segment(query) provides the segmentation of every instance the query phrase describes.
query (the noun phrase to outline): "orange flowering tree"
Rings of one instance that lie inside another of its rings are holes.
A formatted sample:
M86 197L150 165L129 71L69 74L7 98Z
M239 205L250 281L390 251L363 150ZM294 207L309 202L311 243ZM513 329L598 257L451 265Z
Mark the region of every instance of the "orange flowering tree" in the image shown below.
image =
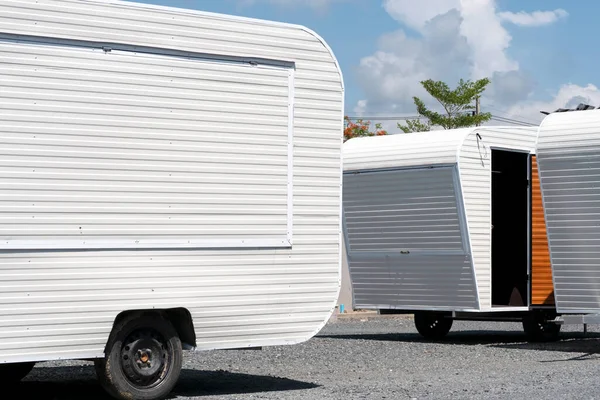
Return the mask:
M350 139L355 137L372 136L378 136L387 135L387 131L383 130L380 123L375 124L375 130L371 130L371 122L359 119L354 122L347 116L345 116L344 121L345 121L344 136L344 142Z

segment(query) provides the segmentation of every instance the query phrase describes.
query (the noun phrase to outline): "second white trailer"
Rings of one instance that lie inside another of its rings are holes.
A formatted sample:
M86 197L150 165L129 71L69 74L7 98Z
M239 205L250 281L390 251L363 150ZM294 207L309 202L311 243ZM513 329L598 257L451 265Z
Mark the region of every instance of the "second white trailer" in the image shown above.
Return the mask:
M523 321L526 330L532 338L556 337L557 325L545 323L554 315L553 289L535 161L537 127L523 128L482 127L474 128L351 139L344 144L344 230L355 308L414 312L418 330L427 337L441 337L447 333L453 319L486 319Z

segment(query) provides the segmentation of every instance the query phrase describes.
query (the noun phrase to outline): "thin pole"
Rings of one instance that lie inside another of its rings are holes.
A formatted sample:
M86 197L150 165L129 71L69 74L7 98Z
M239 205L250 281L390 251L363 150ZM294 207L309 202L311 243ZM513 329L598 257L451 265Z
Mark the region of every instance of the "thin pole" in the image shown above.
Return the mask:
M476 104L475 115L479 115L480 113L480 98L478 95L476 98ZM480 123L478 122L477 121L476 126L480 126Z

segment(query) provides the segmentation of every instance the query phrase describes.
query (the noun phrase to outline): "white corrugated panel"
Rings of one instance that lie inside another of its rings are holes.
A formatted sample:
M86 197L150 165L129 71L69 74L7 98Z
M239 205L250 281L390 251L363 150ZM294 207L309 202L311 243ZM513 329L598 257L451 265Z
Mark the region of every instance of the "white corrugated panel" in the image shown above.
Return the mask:
M0 248L60 249L78 247L215 247L259 244L266 247L287 245L289 210L288 164L292 156L288 150L290 89L293 84L291 68L256 67L245 64L120 51L37 43L0 43L2 62L0 68L2 137L0 141L0 216Z
M369 137L355 138L349 140L344 143L344 171L365 170L434 165L444 164L448 165L456 163L459 149L465 138L473 129L469 128L449 131L437 131Z
M537 128L510 128L481 128L473 131L465 140L460 153L459 167L467 221L479 293L481 309L491 309L491 148L522 151L535 153L535 144L537 132Z
M456 231L440 232L433 230L430 225L441 226L445 219L434 210L440 199L431 200L432 193L460 185L459 197L463 203L465 215L464 232L465 254L470 254L468 260L448 257L461 265L455 268L453 277L472 275L471 262L474 266L477 289L473 288L474 304L468 296L459 301L447 295L452 285L441 291L436 285L447 276L438 277L429 269L426 275L431 275L430 287L422 286L424 296L431 301L422 303L421 309L435 308L456 310L467 307L479 307L486 310L491 308L491 148L529 152L534 154L537 128L501 127L473 128L355 139L348 140L344 146L344 167L345 171L384 170L398 168L415 168L406 172L412 178L401 184L374 178L381 173L365 174L355 191L366 198L347 198L350 188L346 186L344 203L346 224L361 215L373 222L365 232L347 225L346 230L352 251L390 253L376 263L373 255L367 260L355 258L351 263L359 272L356 279L366 278L368 282L362 288L352 281L357 303L371 293L393 293L397 284L384 278L378 281L377 285L388 285L384 292L376 290L372 280L390 276L390 264L412 268L412 262L399 264L401 259L408 260L408 256L399 257L397 252L411 248L432 251L449 251L448 238L456 238ZM459 177L455 179L449 174L442 176L439 169L426 170L420 169L438 165L450 165L458 163ZM376 299L363 300L373 308L385 307L384 295L378 294ZM415 309L417 302L413 299L393 304L393 308ZM359 206L352 215L347 214L354 201L368 203L368 207ZM419 218L425 218L426 225L414 224ZM389 234L390 223L394 232L403 232L394 236ZM346 185L352 182L347 172L344 180ZM423 258L424 264L431 265L432 258ZM370 275L371 268L379 268L378 274ZM426 191L418 195L413 193L420 190ZM352 248L353 234L356 242Z
M423 169L409 169L363 173L344 173L344 212L348 257L354 296L354 306L361 308L388 308L409 310L434 308L454 310L477 309L477 293L467 239L463 234L465 223L460 210L459 197L455 185L455 166Z
M193 315L199 349L293 344L308 339L322 327L334 308L340 281L340 168L343 104L343 87L337 63L320 39L302 27L113 1L20 0L0 2L0 112L3 154L0 163L0 220L4 221L2 238L52 242L57 249L88 235L99 244L94 251L5 251L0 253L0 361L92 357L101 355L115 316L126 309L187 307ZM287 237L290 216L293 222L293 246L289 248L233 249L105 250L100 237L118 238L121 244L154 235L180 243L190 240L215 240L218 247L229 246L238 239L273 245L269 240ZM35 37L69 39L52 46L40 45ZM288 151L287 132L293 127L293 159ZM288 100L294 101L293 125L289 126ZM293 90L289 91L291 62L294 68ZM28 35L26 43L15 43L16 35ZM247 57L257 61L259 66L242 65ZM287 180L290 166L293 170L292 183ZM126 46L142 46L135 53ZM105 54L101 45L113 47ZM229 61L216 65L214 58Z
M550 114L540 126L538 142L538 160L543 200L546 217L557 310L562 313L600 313L600 109Z

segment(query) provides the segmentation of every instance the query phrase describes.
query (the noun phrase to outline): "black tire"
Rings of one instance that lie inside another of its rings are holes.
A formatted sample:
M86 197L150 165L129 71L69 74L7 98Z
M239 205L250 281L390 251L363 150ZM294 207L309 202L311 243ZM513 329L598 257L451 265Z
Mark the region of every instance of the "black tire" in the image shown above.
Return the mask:
M531 342L550 342L559 340L561 325L551 322L549 322L557 316L553 313L535 312L531 312L522 319L523 327L527 340Z
M416 328L420 335L429 340L438 340L444 338L449 332L452 326L453 321L448 313L440 312L422 311L424 312L416 312L414 316L414 321Z
M15 384L19 382L29 374L35 365L35 362L29 362L25 363L16 363L0 364L0 382L5 385Z
M117 399L156 400L162 399L169 395L179 378L182 365L182 345L175 329L169 321L159 316L139 316L124 321L115 326L107 347L105 358L96 360L95 365L97 375L101 384L110 395Z

